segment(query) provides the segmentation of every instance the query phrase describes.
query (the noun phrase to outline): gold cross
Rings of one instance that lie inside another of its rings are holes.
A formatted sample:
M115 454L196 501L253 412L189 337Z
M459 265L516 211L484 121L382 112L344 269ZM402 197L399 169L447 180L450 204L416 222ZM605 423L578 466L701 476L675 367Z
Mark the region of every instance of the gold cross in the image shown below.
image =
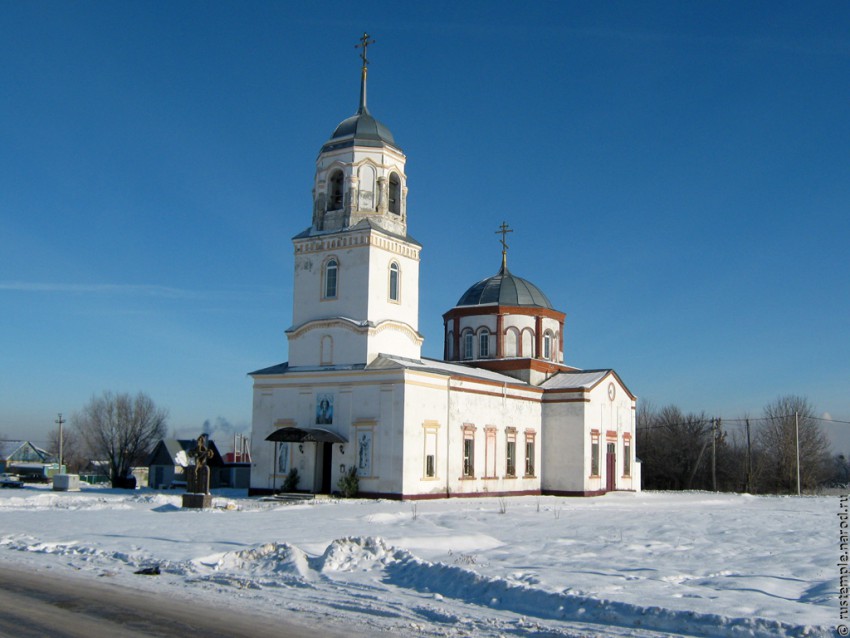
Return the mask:
M515 231L509 228L507 224L503 221L496 234L501 234L502 238L500 242L503 248L503 253L505 253L509 247L506 242L506 235Z
M502 270L506 270L506 258L508 246L506 242L506 235L514 231L508 227L507 223L504 220L496 233L503 235L500 241L502 245Z
M367 48L370 44L374 44L376 40L372 39L370 41L370 37L365 31L363 35L360 39L360 44L354 46L362 49L360 56L363 63L363 69L365 69L369 63L369 62L366 56L367 54Z

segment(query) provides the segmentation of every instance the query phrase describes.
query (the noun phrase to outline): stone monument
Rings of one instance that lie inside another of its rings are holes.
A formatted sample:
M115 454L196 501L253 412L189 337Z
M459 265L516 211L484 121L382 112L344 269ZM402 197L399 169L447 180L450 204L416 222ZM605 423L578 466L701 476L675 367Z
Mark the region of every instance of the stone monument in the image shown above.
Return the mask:
M198 437L196 447L188 453L195 459L194 465L186 468L187 491L182 498L182 507L187 508L202 509L212 507L212 497L209 490L210 478L210 469L206 462L214 456L213 450L208 445L208 439L206 434L202 434Z

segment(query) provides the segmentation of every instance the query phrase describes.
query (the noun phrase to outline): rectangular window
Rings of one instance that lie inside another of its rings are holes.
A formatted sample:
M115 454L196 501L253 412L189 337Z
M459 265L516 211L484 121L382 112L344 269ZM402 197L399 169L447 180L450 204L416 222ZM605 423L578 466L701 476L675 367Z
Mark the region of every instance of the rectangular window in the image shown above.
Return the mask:
M599 475L599 455L600 451L599 438L599 433L595 434L592 434L591 455L591 476L598 477Z
M479 335L479 358L485 358L489 357L489 332L484 332Z
M525 446L526 450L525 467L526 467L525 476L532 477L535 475L535 444L533 440L527 441Z
M424 445L424 478L436 478L437 452L437 439L439 426L438 422L429 420L423 423Z
M506 476L511 478L516 477L516 428L514 427L510 426L505 429L506 439Z
M474 477L474 438L465 438L463 444L463 477L468 478Z
M624 442L623 455L624 470L623 472L624 476L631 476L631 449L630 440L626 439Z

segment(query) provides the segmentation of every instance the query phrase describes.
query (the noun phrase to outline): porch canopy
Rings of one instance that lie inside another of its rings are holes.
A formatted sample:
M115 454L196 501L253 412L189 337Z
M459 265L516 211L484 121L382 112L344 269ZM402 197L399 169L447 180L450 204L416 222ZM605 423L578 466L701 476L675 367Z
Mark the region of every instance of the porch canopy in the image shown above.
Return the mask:
M347 439L339 434L323 428L303 428L288 426L279 428L266 437L265 441L282 442L293 442L297 443L308 442L337 443L348 443Z

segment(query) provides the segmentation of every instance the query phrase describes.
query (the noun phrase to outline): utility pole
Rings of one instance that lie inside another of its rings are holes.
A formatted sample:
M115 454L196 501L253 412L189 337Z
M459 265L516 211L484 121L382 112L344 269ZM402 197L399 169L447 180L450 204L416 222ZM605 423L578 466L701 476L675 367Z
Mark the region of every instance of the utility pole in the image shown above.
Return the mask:
M797 486L797 490L798 496L801 496L800 462L800 453L799 430L799 413L795 410L795 427L796 449L796 456Z
M714 418L712 421L712 483L713 491L717 492L716 473L716 452L717 430L717 425L718 419Z
M747 493L752 493L751 474L752 465L751 456L751 448L750 425L748 417L746 420L747 444L747 471L746 475Z
M66 421L62 417L62 413L58 413L58 418L55 422L59 427L59 472L62 473L63 457L63 425Z

